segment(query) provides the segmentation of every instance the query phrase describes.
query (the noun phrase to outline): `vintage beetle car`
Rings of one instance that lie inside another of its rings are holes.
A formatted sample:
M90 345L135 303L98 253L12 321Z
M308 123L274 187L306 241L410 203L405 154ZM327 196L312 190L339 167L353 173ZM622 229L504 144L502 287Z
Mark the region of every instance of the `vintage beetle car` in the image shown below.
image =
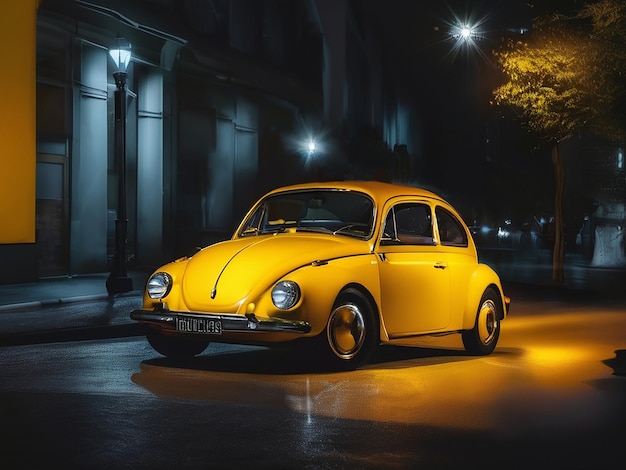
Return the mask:
M269 345L307 338L326 365L344 369L355 368L367 362L373 350L381 344L412 336L460 333L466 350L475 355L489 355L496 346L500 332L500 323L508 313L510 301L504 294L499 277L489 266L479 263L475 246L468 228L453 207L439 196L422 189L379 182L349 182L301 184L277 189L263 196L247 214L231 239L211 245L159 268L147 281L142 307L132 312L130 317L144 325L147 339L155 350L165 356L180 357L199 355L211 341Z

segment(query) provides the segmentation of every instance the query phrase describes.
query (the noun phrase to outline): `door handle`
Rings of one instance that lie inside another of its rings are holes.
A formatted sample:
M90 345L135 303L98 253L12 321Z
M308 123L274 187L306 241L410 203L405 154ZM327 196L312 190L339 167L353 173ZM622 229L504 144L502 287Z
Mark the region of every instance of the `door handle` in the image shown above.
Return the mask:
M435 263L434 268L439 269L446 269L448 265L447 266L447 262L443 261L439 261Z

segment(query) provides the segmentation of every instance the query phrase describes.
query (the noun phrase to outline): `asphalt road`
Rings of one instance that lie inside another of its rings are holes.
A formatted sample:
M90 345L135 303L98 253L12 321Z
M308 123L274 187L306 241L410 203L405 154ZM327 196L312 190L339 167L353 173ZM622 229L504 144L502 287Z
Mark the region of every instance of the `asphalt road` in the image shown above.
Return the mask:
M457 336L406 341L404 345L382 348L372 363L354 372L327 373L288 350L213 344L196 360L172 361L157 355L142 337L100 338L0 347L0 451L4 468L47 468L56 464L65 468L305 468L318 469L391 468L561 468L576 469L621 468L626 430L626 313L621 302L599 304L589 299L582 301L519 299L503 326L499 347L488 357L468 357L462 350Z

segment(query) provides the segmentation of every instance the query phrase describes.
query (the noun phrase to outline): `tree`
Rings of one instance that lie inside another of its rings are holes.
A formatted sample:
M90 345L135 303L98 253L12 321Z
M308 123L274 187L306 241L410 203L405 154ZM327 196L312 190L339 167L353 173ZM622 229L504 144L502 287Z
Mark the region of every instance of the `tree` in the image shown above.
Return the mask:
M590 32L581 21L575 22L561 15L553 15L536 21L531 33L525 41L506 41L494 54L499 66L508 80L493 91L493 104L512 107L530 130L540 135L551 147L551 155L555 179L554 212L555 232L552 279L555 284L562 284L564 280L564 235L563 207L565 176L559 148L559 144L598 119L611 99L611 88L606 86L607 80L598 58L599 54L595 41L590 41Z

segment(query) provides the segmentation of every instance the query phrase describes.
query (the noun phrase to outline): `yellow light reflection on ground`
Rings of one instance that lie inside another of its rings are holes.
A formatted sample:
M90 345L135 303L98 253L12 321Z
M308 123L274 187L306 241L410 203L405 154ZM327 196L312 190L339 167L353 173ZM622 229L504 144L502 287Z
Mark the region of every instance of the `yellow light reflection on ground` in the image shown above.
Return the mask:
M525 354L525 360L533 362L548 367L563 367L569 369L574 361L579 361L584 360L590 357L592 350L583 349L582 347L574 346L567 347L559 346L546 346L544 347L537 347L527 348Z
M458 336L405 341L403 346L382 347L379 359L360 370L340 373L298 372L280 368L285 361L284 352L258 349L226 354L206 354L185 365L173 365L164 359L141 364L141 371L132 377L134 382L159 396L197 400L207 400L283 408L303 414L309 422L319 416L336 418L464 428L523 430L538 428L546 430L579 426L593 427L596 423L609 417L613 408L625 400L620 394L609 394L594 384L611 379L611 368L602 362L615 356L615 351L626 347L626 313L596 310L510 317L504 325L500 345L492 355L484 357L465 356Z
M232 402L285 408L305 414L309 420L316 416L322 416L349 419L428 424L462 427L481 427L489 425L493 420L481 409L493 400L494 393L507 388L507 380L520 372L512 368L503 375L501 369L496 375L490 372L494 367L482 358L473 358L471 366L464 361L439 364L386 369L384 365L347 373L303 375L261 375L174 369L142 364L140 373L133 376L133 381L157 395L165 397Z

